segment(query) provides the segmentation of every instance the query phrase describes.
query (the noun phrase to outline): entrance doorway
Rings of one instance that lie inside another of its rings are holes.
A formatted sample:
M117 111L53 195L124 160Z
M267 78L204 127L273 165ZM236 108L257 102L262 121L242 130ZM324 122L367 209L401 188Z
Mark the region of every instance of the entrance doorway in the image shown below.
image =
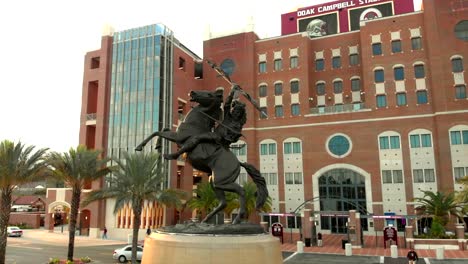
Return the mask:
M350 210L355 210L363 215L367 215L366 200L365 177L355 171L348 169L341 168L330 170L321 175L318 180L319 186L319 190L321 218L321 230L329 230L333 233L339 233L337 234L347 233L347 215ZM361 218L361 224L362 230L368 231L368 223L366 218ZM326 214L328 210L331 214Z

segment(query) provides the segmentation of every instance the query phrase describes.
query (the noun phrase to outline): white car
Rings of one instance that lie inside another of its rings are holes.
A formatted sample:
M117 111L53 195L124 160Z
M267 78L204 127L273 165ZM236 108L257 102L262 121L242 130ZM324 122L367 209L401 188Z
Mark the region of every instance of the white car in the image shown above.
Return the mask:
M117 259L120 263L125 263L128 261L126 260L131 260L131 256L132 246L130 245L128 245L121 248L115 249L113 253L113 259ZM137 246L137 255L136 257L138 261L141 261L143 254L143 247L141 246Z
M19 227L15 226L8 226L7 229L7 234L9 237L13 237L13 236L17 237L21 237L23 233L23 232Z

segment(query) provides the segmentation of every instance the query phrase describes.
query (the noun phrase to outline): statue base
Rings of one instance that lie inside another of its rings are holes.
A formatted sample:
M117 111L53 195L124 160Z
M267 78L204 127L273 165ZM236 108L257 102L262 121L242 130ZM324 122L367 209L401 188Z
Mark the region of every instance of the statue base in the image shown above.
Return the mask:
M176 233L169 233L158 230L145 239L142 264L172 264L179 263L184 264L188 263L195 264L216 264L220 263L227 264L256 264L260 263L279 264L283 263L279 239L274 237L267 233L257 234L198 234Z

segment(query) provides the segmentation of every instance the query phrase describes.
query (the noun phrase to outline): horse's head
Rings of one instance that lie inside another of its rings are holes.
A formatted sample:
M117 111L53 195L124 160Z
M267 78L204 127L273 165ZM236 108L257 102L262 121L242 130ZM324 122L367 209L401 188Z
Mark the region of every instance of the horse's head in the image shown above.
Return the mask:
M200 106L205 107L220 107L220 106L223 101L223 89L217 89L214 91L203 91L205 90L191 91L190 93L190 97L191 97L190 101L195 102L197 102Z

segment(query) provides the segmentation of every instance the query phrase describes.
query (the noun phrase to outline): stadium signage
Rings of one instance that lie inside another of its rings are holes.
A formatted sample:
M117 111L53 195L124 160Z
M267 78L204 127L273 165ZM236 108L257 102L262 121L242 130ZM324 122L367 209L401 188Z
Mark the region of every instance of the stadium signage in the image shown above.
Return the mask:
M336 3L314 7L308 9L298 10L297 13L297 17L302 17L332 11L351 7L374 3L376 2L387 1L385 0L350 0L352 1L347 1Z

